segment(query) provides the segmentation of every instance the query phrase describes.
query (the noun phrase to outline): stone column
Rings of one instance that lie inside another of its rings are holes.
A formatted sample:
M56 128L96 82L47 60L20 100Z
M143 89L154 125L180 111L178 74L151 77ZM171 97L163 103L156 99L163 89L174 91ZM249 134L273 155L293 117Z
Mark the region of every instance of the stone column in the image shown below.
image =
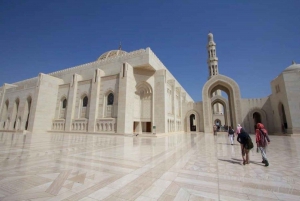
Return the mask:
M142 134L142 123L143 122L139 121L138 126L138 133L141 134Z
M71 127L72 121L74 118L75 106L76 102L78 85L78 81L82 80L81 79L81 76L77 74L73 74L72 81L71 81L68 95L67 104L67 109L65 125L65 131L71 131Z
M55 110L57 101L58 89L59 85L64 83L63 80L52 76L40 73L39 76L37 85L35 93L35 96L33 97L32 106L32 112L30 116L29 129L31 131L34 133L43 133L46 131L51 130L52 125L52 121L55 115Z
M95 132L95 128L97 116L98 115L99 103L99 99L101 84L101 76L105 75L104 74L104 72L102 70L98 69L96 69L94 75L94 77L92 81L91 88L90 102L89 111L89 117L88 128L88 132Z
M133 133L133 109L134 105L132 104L134 101L135 87L135 79L133 73L133 68L130 64L126 63L123 63L120 74L119 79L119 87L118 104L118 108L117 129L117 133Z
M156 124L152 126L156 126L156 133L166 133L168 132L167 113L167 108L166 104L167 100L167 95L166 76L166 69L156 71L154 76L155 82L154 91L153 89L154 97L154 104L152 105L155 105L154 112L155 120Z

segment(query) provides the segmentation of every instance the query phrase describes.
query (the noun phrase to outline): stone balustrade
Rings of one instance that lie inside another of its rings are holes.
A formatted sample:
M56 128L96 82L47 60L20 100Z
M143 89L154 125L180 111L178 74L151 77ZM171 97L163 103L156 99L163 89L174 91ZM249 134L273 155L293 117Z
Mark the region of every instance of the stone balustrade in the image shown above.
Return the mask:
M96 126L96 131L99 132L111 132L115 133L116 131L116 125L117 119L115 118L104 118L102 119L97 119Z
M83 118L81 119L76 119L72 120L71 130L74 131L87 131L88 127L88 119Z
M52 130L57 131L64 131L65 129L65 119L54 119L52 123Z

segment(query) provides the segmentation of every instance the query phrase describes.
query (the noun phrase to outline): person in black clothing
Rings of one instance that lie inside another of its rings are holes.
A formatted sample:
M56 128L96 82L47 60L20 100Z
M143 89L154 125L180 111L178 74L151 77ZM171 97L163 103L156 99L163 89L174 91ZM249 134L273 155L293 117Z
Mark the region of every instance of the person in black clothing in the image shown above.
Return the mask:
M232 145L233 145L234 139L234 131L230 125L228 131L228 136L230 140L231 144Z
M249 150L245 148L245 144L246 145L249 134L246 132L244 128L241 128L240 133L237 138L237 140L240 144L241 145L241 149L243 161L243 165L248 164L249 164Z

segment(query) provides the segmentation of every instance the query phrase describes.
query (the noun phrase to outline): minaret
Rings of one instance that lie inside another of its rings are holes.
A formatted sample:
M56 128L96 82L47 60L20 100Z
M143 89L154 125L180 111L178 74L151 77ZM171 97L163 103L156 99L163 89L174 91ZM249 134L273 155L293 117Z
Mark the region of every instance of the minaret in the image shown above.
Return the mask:
M208 79L212 78L213 76L218 75L218 59L216 55L216 44L213 39L213 35L214 34L210 33L208 35L208 43L207 45L208 57L207 61L209 74ZM220 114L222 111L223 113L222 105L218 103L214 105L213 112L215 114ZM218 90L214 92L213 96L217 95L221 95L221 91L219 90ZM223 123L224 125L224 122Z
M208 65L209 75L208 79L215 75L218 75L218 59L216 55L216 44L213 39L213 35L214 34L210 33L208 35L208 42L207 46L208 56L207 63Z

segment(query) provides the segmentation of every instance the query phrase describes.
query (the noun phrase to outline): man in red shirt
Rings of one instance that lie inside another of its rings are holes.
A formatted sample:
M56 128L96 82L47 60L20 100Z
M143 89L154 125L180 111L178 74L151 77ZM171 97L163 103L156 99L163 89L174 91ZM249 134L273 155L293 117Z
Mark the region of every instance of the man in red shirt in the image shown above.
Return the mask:
M267 159L266 152L267 145L270 143L270 139L269 139L267 130L265 129L263 124L261 123L257 123L256 129L255 134L256 132L256 141L258 149L260 149L262 156L263 161L261 162L265 164L265 166L269 166L269 163Z

